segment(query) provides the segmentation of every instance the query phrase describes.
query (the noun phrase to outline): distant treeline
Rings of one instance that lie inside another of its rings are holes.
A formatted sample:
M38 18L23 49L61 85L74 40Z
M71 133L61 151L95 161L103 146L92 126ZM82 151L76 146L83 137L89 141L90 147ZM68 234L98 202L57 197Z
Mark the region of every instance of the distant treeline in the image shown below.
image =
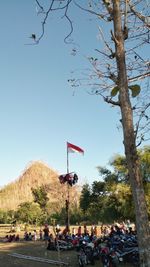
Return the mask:
M134 222L135 216L131 189L129 183L125 157L119 155L114 157L110 163L111 167L111 170L101 166L97 167L100 178L95 181L90 185L87 183L83 185L81 193L77 197L76 191L72 191L72 196L70 200L70 208L69 215L71 224L88 223L86 224L111 223L114 221L125 221L127 218ZM33 201L27 201L20 204L16 210L0 210L0 223L11 223L15 220L21 223L37 224L42 224L46 222L50 223L53 220L60 224L65 224L66 218L65 196L62 194L61 203L59 203L59 210L56 203L58 203L58 191L55 195L57 202L49 202L49 192L50 188L44 185L31 189ZM150 147L145 147L139 151L140 161L144 187L149 217L150 217ZM59 194L61 194L61 190L60 189Z

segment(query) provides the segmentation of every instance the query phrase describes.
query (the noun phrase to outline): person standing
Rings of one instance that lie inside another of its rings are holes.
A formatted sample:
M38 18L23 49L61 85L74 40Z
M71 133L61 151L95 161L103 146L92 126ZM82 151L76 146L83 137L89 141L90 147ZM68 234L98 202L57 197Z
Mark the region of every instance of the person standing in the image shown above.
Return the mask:
M40 240L44 239L43 238L43 232L41 228L40 227L39 234Z
M33 236L34 241L38 240L37 239L37 231L35 230L34 229Z
M47 224L45 224L45 226L43 230L44 234L45 245L47 248L49 237L49 228Z
M79 237L82 235L81 225L80 227L79 225L78 229L78 233L77 233Z

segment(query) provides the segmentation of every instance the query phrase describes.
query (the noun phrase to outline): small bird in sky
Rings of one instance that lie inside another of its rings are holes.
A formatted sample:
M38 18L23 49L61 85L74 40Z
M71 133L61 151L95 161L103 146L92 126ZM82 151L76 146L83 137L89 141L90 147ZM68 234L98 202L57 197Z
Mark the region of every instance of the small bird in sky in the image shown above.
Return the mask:
M31 34L30 38L34 40L35 42L36 38L36 34Z

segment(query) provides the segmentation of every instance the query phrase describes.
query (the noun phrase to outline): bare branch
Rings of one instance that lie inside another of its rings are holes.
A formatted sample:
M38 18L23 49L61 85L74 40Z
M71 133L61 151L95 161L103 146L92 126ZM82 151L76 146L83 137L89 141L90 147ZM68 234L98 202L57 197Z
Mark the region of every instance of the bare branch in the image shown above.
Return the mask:
M78 4L79 3L74 2L76 6L80 8L80 9L89 13L93 15L95 15L99 18L104 19L102 20L108 21L106 20L104 15L96 12L95 11L84 8Z
M103 97L104 101L108 103L116 106L120 106L120 102L118 101L113 101L112 98L107 97Z
M105 39L103 33L103 32L100 26L98 27L100 35L105 45L110 52L112 54L108 56L110 57L108 58L112 58L111 59L115 57L115 54L111 48L108 43Z
M68 21L69 21L70 27L71 28L69 34L65 37L64 42L67 43L68 43L67 40L71 35L73 31L73 27L71 19L68 17L67 13L69 5L69 3L73 0L69 1L68 0L68 5L66 7L64 18L65 16Z
M47 11L44 11L44 9L42 5L40 4L38 0L36 0L37 5L39 6L42 11L43 14L45 14L44 20L43 20L41 24L42 24L42 31L40 36L34 40L34 44L38 44L43 37L45 32L45 25L48 18L50 12L60 10L65 10L65 13L63 17L67 17L66 18L69 22L71 29L69 33L65 38L64 40L66 44L68 42L66 41L71 35L73 31L72 21L70 19L67 14L68 9L69 5L72 1L73 0L67 0L67 3L61 7L60 6L56 8L53 8L53 7L55 0L52 0L52 1Z
M148 19L149 18L142 15L142 14L135 10L133 6L131 4L130 6L130 2L129 5L131 10L134 14L136 16L146 25L146 27L150 28L150 18Z
M150 103L148 104L147 104L141 112L140 117L139 115L139 119L136 125L135 136L136 139L137 135L140 123L143 118L144 116L145 118L145 111L150 107Z
M103 0L103 2L107 10L110 15L110 20L112 20L112 17L113 9L111 5L111 1L109 0Z
M42 38L43 38L45 31L45 25L50 12L52 10L52 6L53 6L55 0L52 0L52 1L49 8L47 12L44 13L46 14L44 19L42 23L42 32L39 38L37 40L36 38L36 43L37 45ZM36 1L40 7L42 7L42 9L44 8L40 5L39 4L39 3L40 2Z
M112 39L115 43L117 45L118 44L118 40L116 38L112 30L110 31L111 33Z
M101 54L110 59L110 55L109 55L104 52L99 50L100 49L95 49L95 51L99 52Z
M129 78L128 81L131 82L143 79L150 76L150 72L146 72L148 73L144 73L140 75L136 76L132 78Z
M42 11L44 11L44 9L42 5L40 4L38 0L35 0L37 4Z
M128 84L138 81L142 81L146 78L150 77L150 63L146 53L143 53L143 46L150 42L150 37L149 30L150 26L147 8L143 4L142 0L133 0L131 5L131 0L120 1L121 23L121 29L124 36L127 77ZM114 87L118 85L118 71L116 63L116 55L114 51L114 44L118 45L118 41L116 37L115 32L110 29L111 34L108 34L99 27L99 36L104 45L104 50L96 49L94 50L100 54L89 56L87 57L91 65L90 68L84 69L84 74L80 71L78 74L79 79L69 79L68 81L73 89L81 87L90 88L90 92L93 94L100 95L104 101L114 106L120 106L120 102L111 96L111 92ZM69 32L64 39L64 43L73 43L69 39L73 32L73 23L69 11L73 4L77 7L94 17L103 20L103 24L112 20L113 19L112 4L113 0L91 1L91 4L86 6L87 1L67 0L50 0L49 3L48 9L45 11L41 3L45 1L35 0L39 10L43 17L42 26L42 31L40 36L35 38L31 37L35 44L38 44L44 35L45 31L45 25L50 14L54 11L61 11L61 18L66 20L69 25ZM143 140L143 134L145 130L145 124L147 128L148 123L142 110L144 110L144 105L148 109L147 105L148 99L148 91L146 92L147 98L142 104L142 108L139 100L145 93L145 87L142 87L141 94L137 97L132 99L132 93L129 101L133 102L134 124L136 129L135 134L138 144L138 140L140 145ZM34 34L30 35L34 37Z
M103 100L109 104L112 104L114 106L120 106L120 102L118 101L113 101L111 97L105 96L98 90L94 90L96 91L92 94L100 95L103 99Z

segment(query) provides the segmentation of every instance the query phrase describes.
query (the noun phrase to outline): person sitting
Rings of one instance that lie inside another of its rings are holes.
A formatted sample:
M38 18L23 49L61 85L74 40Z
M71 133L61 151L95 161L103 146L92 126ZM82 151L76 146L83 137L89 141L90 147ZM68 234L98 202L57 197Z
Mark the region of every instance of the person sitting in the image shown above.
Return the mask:
M59 233L61 230L59 224L57 224L56 229L56 234L60 234Z
M30 231L29 234L29 241L32 241L32 235Z
M12 242L12 237L13 239L12 235L9 235L8 240L8 242Z
M8 242L9 238L9 236L7 234L4 238L3 242Z
M67 228L65 227L62 232L62 235L65 237L67 233Z
M19 234L17 234L15 238L15 241L19 241L20 239Z
M24 240L27 241L29 240L29 237L28 232L25 232L24 235Z

